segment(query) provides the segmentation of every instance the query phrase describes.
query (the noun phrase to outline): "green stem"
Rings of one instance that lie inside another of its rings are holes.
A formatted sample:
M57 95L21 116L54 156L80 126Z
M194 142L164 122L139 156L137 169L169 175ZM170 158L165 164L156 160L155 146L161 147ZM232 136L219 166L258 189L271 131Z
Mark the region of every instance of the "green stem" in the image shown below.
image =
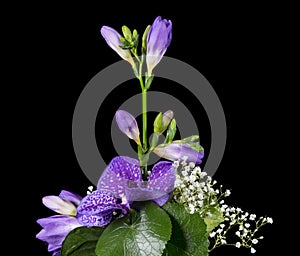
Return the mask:
M142 113L143 131L143 137L142 135L143 141L143 148L145 153L146 151L148 146L147 145L147 91L144 89L142 92Z

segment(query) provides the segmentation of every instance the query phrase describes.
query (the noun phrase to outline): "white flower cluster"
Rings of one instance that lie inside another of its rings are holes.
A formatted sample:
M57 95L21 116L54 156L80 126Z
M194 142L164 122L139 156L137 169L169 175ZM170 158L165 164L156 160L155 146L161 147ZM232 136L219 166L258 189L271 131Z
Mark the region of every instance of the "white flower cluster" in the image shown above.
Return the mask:
M210 251L222 245L232 245L238 248L243 247L250 249L251 253L255 253L256 251L253 245L257 244L259 240L264 238L261 236L257 238L256 234L260 227L268 223L272 224L273 222L272 218L268 217L261 217L257 218L255 214L250 214L237 207L230 207L224 202L224 198L229 196L232 192L228 189L223 192L221 184L217 190L214 186L217 182L208 176L206 172L202 172L200 167L192 163L187 164L185 159L182 161L176 161L172 164L176 170L176 176L175 187L173 197L176 202L184 205L187 210L190 214L198 213L202 218L213 217L213 210L217 209L221 216L223 221L208 234L211 239L211 246ZM236 229L235 235L239 238L239 242L231 243L227 242L228 231Z
M214 239L214 244L211 250L224 244L232 245L238 248L243 247L250 249L251 253L255 253L256 251L253 245L258 244L259 240L263 239L263 236L256 237L257 231L264 225L268 223L273 224L273 219L269 217L261 217L257 218L255 214L250 214L237 207L230 207L225 204L221 205L221 211L223 212L224 220L217 228L210 233L210 237ZM227 233L231 230L238 230L234 233L239 239L239 241L235 243L227 243L226 238Z
M210 210L215 207L224 203L223 198L230 195L230 190L222 191L222 186L220 186L220 189L214 189L214 185L218 183L209 176L208 176L206 172L202 172L200 167L191 162L187 165L185 161L180 162L176 160L173 164L177 172L176 177L174 195L174 200L179 203L184 205L188 211L192 214L196 212L200 214L203 218L211 215Z

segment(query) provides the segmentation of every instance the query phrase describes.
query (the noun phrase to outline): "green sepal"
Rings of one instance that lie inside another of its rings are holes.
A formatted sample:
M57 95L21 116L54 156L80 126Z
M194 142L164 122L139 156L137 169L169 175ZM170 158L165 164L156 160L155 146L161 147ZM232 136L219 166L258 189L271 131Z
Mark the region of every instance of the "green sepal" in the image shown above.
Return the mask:
M142 37L142 51L145 53L147 49L147 39L148 33L151 27L151 25L148 25L145 30Z
M153 128L154 126L154 132L157 133L161 133L162 128L163 124L163 116L161 111L156 117L154 121Z
M176 121L174 117L172 120L173 121L171 121L167 131L166 137L164 143L165 144L171 143L173 140L175 136L177 128L176 125Z
M131 40L132 42L132 34L129 28L128 27L124 25L123 27L122 25L122 31L124 36L126 40L130 42Z

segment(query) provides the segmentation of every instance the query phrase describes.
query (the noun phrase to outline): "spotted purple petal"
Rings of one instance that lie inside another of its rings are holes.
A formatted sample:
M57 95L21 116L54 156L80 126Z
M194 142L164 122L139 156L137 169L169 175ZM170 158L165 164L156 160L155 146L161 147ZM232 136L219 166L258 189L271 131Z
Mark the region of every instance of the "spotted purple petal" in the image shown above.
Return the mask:
M108 224L111 220L114 214L118 214L122 216L128 213L129 208L129 204L127 203L122 204L122 200L114 196L110 191L101 189L103 190L97 190L88 195L84 198L82 200L80 204L77 209L77 218L80 224L90 227L93 226L104 226Z
M117 197L122 198L125 194L125 187L127 187L128 181L141 181L142 179L138 160L129 157L123 156L120 156L113 158L102 174L98 182L97 189L104 189L108 190Z
M42 226L43 229L36 235L36 238L46 242L48 245L48 251L54 251L53 256L58 251L56 250L60 250L63 241L69 232L78 227L81 226L75 217L72 217L64 215L56 215L46 218L39 219L38 218L37 223Z
M125 193L126 191L126 197L128 201L139 201L152 200L156 202L156 198L159 205L163 205L168 199L167 195L174 189L174 183L176 178L174 169L171 162L161 161L154 166L150 175L147 182L143 181L134 182L130 182L126 188Z

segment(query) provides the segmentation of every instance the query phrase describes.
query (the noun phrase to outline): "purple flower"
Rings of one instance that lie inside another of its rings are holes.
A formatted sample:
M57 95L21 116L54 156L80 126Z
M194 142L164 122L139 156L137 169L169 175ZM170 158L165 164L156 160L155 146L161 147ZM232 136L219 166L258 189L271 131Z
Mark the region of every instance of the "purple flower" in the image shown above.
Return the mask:
M156 147L153 151L154 153L163 158L173 161L175 161L183 159L183 157L187 157L187 161L189 162L193 162L196 164L200 164L202 161L203 156L204 158L204 151L199 152L191 147L192 144L186 143L175 142L165 145L160 145Z
M82 198L80 196L65 190L62 190L59 196L45 196L42 200L43 204L48 208L58 213L68 215L75 216L76 214L76 208L79 204Z
M155 20L150 29L147 36L147 47L146 60L148 72L148 75L151 75L153 68L159 63L166 51L171 42L172 36L172 22L165 19L162 19L159 15Z
M117 217L120 217L128 213L130 207L128 203L123 201L119 198L115 197L110 191L101 189L93 192L85 197L81 202L77 209L77 217L80 224L90 227L95 226L105 226L110 222L114 215Z
M133 59L129 50L123 49L119 46L122 46L123 45L121 41L120 40L121 35L115 30L112 28L107 26L103 26L101 29L101 33L104 38L109 46L115 51L119 54L120 57L127 61L133 66L135 66L134 60Z
M82 198L78 195L65 190L62 190L59 196L47 196L42 199L44 205L50 209L64 215L56 215L46 218L38 219L37 223L42 226L43 229L36 235L36 239L37 238L48 243L48 251L53 252L53 256L59 256L60 249L63 241L69 232L81 225L75 217L76 213L76 208L79 204Z
M140 135L139 130L137 123L135 119L129 112L122 110L118 110L116 113L116 119L119 129L131 139L132 139L139 145L141 144L139 136Z
M99 189L105 189L111 191L116 197L121 198L125 196L127 201L131 202L134 201L139 201L152 200L161 206L168 200L168 194L174 190L175 172L171 162L165 161L161 161L154 166L146 182L142 180L140 168L138 160L123 156L118 156L111 161L99 179L97 187Z
M36 238L46 242L48 245L48 250L49 252L53 252L53 256L57 255L61 255L59 253L63 242L68 233L74 229L80 226L81 226L75 217L71 217L66 215L55 215L50 217L37 220L37 223L42 226L43 229L36 235Z

